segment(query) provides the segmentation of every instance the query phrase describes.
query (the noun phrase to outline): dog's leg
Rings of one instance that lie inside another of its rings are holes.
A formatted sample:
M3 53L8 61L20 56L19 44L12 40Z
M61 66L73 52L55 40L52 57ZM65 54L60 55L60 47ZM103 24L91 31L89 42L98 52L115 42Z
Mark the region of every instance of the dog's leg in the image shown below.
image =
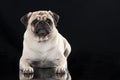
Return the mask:
M20 60L20 70L24 73L33 73L35 71L33 69L27 61L26 59L22 58Z
M56 60L58 64L58 66L56 68L56 72L59 73L64 73L67 69L67 59L71 51L71 47L69 43L68 44L67 40L64 39L64 46L65 50L62 56L60 56L62 57Z
M61 59L57 59L58 63L57 67L56 68L56 73L65 73L65 72L67 68L67 62L65 57Z

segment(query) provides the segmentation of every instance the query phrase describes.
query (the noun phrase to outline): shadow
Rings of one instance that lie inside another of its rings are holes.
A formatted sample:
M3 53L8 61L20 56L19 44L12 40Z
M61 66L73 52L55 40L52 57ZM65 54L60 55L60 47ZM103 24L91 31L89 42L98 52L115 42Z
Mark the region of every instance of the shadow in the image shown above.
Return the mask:
M32 72L31 74L27 73L29 74L20 72L19 76L20 80L71 80L71 77L69 71L64 72L66 73L56 74L54 70L55 69L35 69L35 71L32 75Z

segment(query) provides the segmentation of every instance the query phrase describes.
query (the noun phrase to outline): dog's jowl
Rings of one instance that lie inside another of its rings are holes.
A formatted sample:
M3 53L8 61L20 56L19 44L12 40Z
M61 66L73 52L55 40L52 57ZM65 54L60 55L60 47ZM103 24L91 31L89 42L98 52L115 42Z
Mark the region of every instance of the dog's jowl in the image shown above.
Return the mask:
M21 18L21 22L26 26L26 30L24 34L23 48L23 52L21 57L20 60L20 70L25 73L33 73L35 67L44 68L55 68L56 73L60 73L65 72L65 71L67 68L67 59L71 51L71 47L67 40L60 34L56 28L57 24L59 20L59 15L56 14L51 11L37 11L33 12L30 12L25 15Z

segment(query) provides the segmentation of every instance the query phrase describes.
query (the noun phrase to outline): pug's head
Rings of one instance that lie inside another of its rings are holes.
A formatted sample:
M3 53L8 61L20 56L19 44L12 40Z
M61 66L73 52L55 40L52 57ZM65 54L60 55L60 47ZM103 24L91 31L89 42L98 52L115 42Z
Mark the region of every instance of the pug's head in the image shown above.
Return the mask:
M25 15L21 18L21 22L25 25L27 29L31 30L34 35L38 37L44 37L50 34L57 25L57 24L59 20L59 15L58 15L55 13L51 11L33 11L35 12L30 12Z

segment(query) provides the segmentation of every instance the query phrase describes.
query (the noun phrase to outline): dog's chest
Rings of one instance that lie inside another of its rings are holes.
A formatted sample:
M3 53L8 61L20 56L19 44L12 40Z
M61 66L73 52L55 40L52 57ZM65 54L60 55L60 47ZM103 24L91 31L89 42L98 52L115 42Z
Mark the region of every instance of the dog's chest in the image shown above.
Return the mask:
M49 42L40 43L36 42L32 42L34 43L31 43L31 48L35 50L36 51L41 52L39 53L44 53L48 51L49 49L55 46L56 45L53 45Z
M58 60L62 59L63 55L63 50L60 50L60 48L56 46L57 47L52 47L48 49L47 48L45 52L45 50L41 50L41 49L45 49L43 48L42 47L39 52L34 52L29 54L32 56L29 56L29 60L31 65L35 67L45 67L43 68L48 67L53 67L57 66L58 63L59 65L59 61Z
M28 45L24 47L25 49L23 50L27 50L27 53L25 53L27 57L28 55L28 58L36 60L38 60L41 59L39 60L44 59L53 59L58 57L64 54L62 53L64 52L63 49L62 45L63 47L63 45L59 43L60 44L55 44L54 42L52 43L53 42L39 43L33 42L29 44L25 44Z

